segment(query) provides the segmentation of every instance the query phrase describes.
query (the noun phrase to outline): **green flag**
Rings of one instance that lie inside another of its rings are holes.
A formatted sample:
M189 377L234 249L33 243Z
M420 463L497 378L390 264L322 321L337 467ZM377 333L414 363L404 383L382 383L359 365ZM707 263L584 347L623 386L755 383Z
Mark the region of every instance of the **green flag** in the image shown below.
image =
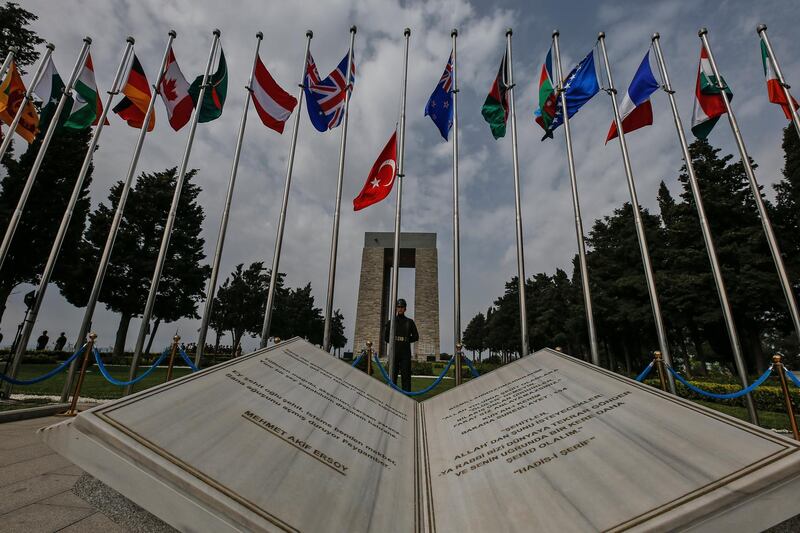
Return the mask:
M208 78L208 85L203 100L202 104L198 109L198 103L199 95L203 80L203 76L198 76L191 85L189 90L193 103L199 114L198 120L200 123L213 121L221 116L226 97L228 77L228 73L224 53L220 47L220 56L217 71Z
M504 53L497 76L487 97L482 107L481 112L483 117L489 125L495 139L503 137L506 132L506 122L509 112L509 104L507 94L509 88L507 84L507 54Z
M60 99L66 87L57 71L51 56L46 65L38 82L33 91L42 102L40 117L40 128L39 132L43 135L46 131L52 119ZM70 98L66 103L59 118L59 125L63 125L70 113L72 103Z

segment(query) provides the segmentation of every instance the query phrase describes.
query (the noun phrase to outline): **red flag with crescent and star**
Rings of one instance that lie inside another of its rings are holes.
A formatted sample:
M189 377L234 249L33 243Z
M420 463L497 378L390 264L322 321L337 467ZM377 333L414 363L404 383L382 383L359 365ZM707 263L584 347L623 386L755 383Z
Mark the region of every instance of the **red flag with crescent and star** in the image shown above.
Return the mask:
M368 176L365 184L358 196L353 201L354 211L357 211L376 203L387 197L392 190L397 172L397 152L396 141L397 133L395 131L373 165Z

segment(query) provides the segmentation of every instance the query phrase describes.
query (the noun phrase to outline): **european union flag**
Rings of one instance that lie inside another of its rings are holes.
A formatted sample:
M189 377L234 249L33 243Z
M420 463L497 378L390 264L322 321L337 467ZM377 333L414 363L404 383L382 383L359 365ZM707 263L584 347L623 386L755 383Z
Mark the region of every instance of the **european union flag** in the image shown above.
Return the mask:
M453 124L453 93L452 89L453 81L452 53L440 80L430 97L425 108L425 116L430 116L432 120L439 130L444 139L447 141L450 130Z
M564 81L563 88L566 97L568 117L570 118L599 91L599 84L594 64L593 50L569 73ZM553 138L552 132L563 123L563 110L560 97L557 102L554 118L543 139L548 137Z

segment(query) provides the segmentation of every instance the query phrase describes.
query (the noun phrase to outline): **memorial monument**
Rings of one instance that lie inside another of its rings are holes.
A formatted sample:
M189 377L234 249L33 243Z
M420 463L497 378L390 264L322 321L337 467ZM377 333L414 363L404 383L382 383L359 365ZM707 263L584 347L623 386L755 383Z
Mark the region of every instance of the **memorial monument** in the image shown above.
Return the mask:
M387 347L383 340L383 325L389 320L389 312L394 312L394 303L390 304L390 287L393 258L394 232L365 232L354 334L353 352L358 353L364 349L367 341L371 341L376 346L380 357L385 357ZM438 356L440 352L439 320L438 258L435 233L401 233L399 268L413 268L415 272L414 317L421 340L412 347L412 358L424 361L427 356Z
M658 531L760 531L797 514L800 485L800 443L551 350L542 350L419 404L302 340L296 338L87 411L72 419L39 431L46 442L60 454L181 531L507 532Z

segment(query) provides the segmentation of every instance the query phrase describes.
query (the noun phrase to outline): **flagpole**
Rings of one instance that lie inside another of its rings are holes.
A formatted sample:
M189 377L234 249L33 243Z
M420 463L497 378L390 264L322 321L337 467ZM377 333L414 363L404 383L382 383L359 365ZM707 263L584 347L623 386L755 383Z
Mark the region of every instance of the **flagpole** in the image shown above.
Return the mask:
M16 377L18 366L26 349L50 280L77 202L80 197L83 186L109 110L113 99L118 92L125 65L128 61L134 42L133 37L128 36L126 46L102 111L94 131L82 165L75 183L58 231L52 246L38 286L35 292L35 301L25 319L22 333L16 345L11 371L11 376ZM10 397L11 387L9 382L6 392L6 397Z
M769 59L774 69L780 85L787 100L791 115L792 122L799 137L800 137L800 117L797 110L793 104L793 99L789 90L790 86L786 83L779 65L766 32L767 27L764 23L757 26L757 32L764 42L769 54Z
M461 284L459 208L458 137L458 108L457 103L459 91L458 87L457 64L457 42L458 30L454 28L451 32L453 61L452 68L453 118L453 236L454 302L454 334L455 378L456 385L460 385L462 381L461 362L462 353L459 349L461 342Z
M58 126L59 118L69 97L70 93L79 73L85 62L92 39L88 36L83 39L83 45L81 51L62 94L42 142L27 179L0 246L0 270L2 268L23 211L34 182L37 176L53 135Z
M399 278L399 259L401 228L402 189L404 174L405 115L406 109L407 77L409 44L411 32L410 28L404 28L404 34L405 40L403 70L403 77L401 93L401 108L399 120L399 129L397 171L397 185L393 253L393 265L390 289L389 313L390 327L388 349L388 364L391 378L394 376L395 363L396 311L396 303L398 298Z
M187 171L189 158L209 78L215 55L219 47L220 29L214 29L212 44L209 54L191 124L187 143L177 178L171 205L164 229L160 249L152 279L145 308L143 314L131 364L129 380L133 380L136 376L137 367L144 345L148 327L153 311L159 284L177 214L178 206ZM126 386L124 395L129 395L133 389L133 384Z
M800 314L792 285L788 277L778 244L760 191L760 187L758 183L728 96L724 89L725 87L714 59L707 37L708 29L701 28L698 34L708 54L711 67L716 78L716 82L724 102L728 118L753 195L776 269L780 280L796 335L800 338Z
M4 77L6 73L14 59L15 54L17 50L17 47L9 47L9 50L5 59L0 67L0 80Z
M660 351L666 364L671 366L672 364L666 332L657 293L654 274L649 254L640 207L635 187L634 179L623 128L616 99L616 89L614 88L612 75L605 45L605 33L600 31L598 38L609 86L608 91L611 100L615 123L617 130L631 202L637 236L645 274L647 287L653 313ZM674 379L671 373L667 374L670 392L676 394Z
M278 271L287 210L297 141L300 117L304 93L304 82L306 74L310 43L314 33L308 29L306 35L307 39L304 56L303 67L297 99L298 103L293 125L293 132L288 157L287 171L274 250L272 266L264 319L261 335L260 347L265 348L268 342L275 295L279 275Z
M527 321L526 298L523 239L523 230L521 208L519 167L518 158L517 135L514 96L514 90L512 59L512 29L508 28L506 32L507 50L507 78L509 107L512 135L512 154L514 177L516 232L519 296L521 343L522 350L521 356L529 355L529 342Z
M219 231L213 260L211 276L209 281L204 311L198 338L195 360L195 366L199 368L201 358L204 352L208 328L212 311L221 260L227 228L232 200L246 125L247 116L252 95L252 89L254 74L259 55L260 45L264 35L260 31L256 34L257 42L255 49L253 63L248 83L245 88L246 92L244 106L237 137L235 150Z
M77 349L85 342L90 329L93 316L108 267L118 231L137 167L143 144L153 112L160 84L165 73L169 52L173 42L177 35L175 30L169 30L168 35L168 41L166 45L155 84L153 86L153 94L149 102L123 185L97 270L86 308L74 347ZM70 393L76 367L78 361L71 363L62 392L61 399L62 403L66 401Z
M588 267L585 248L585 240L578 193L576 172L567 107L566 92L563 87L563 76L560 58L559 38L560 32L556 29L553 33L553 48L557 69L557 85L556 90L561 101L568 163L575 221L575 227L578 245L579 263L581 274L581 282L587 322L587 328L589 337L591 358L594 365L600 366L600 359L594 320L588 273Z
M660 44L660 36L657 32L652 35L652 41L663 83L662 89L668 96L684 161L686 165L689 183L697 209L701 229L717 290L738 374L744 387L748 386L746 367L727 292L705 209L698 181L685 135L672 88ZM757 412L751 395L747 394L745 398L748 411L751 420L754 424L758 424Z
M346 141L347 135L350 92L346 86L345 90L344 111L340 149L336 196L331 243L328 279L328 289L326 301L323 343L323 348L327 353L331 348L333 303L338 245L340 218L340 211L344 170ZM348 86L352 83L351 74L353 56L354 40L357 29L354 24L350 29L350 45L348 55L347 71L346 76Z
M0 147L0 161L4 158L5 154L11 143L12 137L15 132L27 105L31 101L34 87L37 85L43 69L55 48L51 42L46 45L46 50L41 60L33 77L32 82L27 89L24 97L9 127L10 134L5 136Z

